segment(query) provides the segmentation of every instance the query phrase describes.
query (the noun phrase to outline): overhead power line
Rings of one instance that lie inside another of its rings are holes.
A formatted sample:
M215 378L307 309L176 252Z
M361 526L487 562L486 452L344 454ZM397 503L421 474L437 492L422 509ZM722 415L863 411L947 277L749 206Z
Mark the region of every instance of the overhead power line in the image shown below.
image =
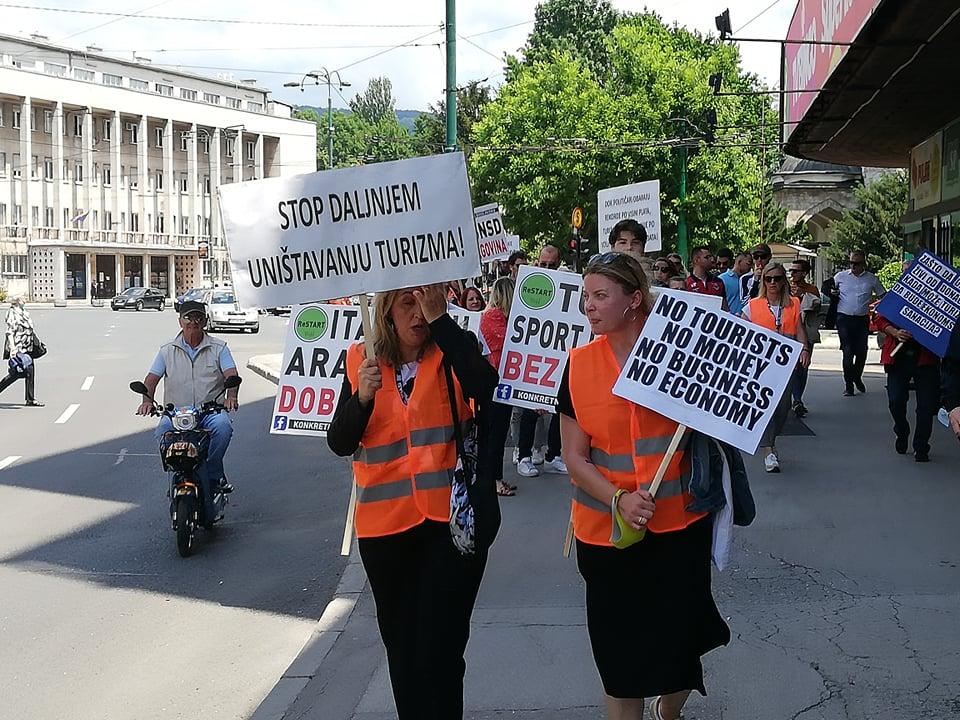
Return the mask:
M263 19L221 18L160 15L156 15L98 10L90 10L28 5L13 3L0 3L0 7L6 8L85 15L184 22L224 24L236 24L272 26L328 28L417 28L432 27L432 24L370 23L316 23L300 21L282 21Z
M773 8L783 0L775 0L771 4L767 6L756 15L749 20L734 31L734 35L738 34Z
M478 44L474 42L468 37L457 33L457 36L472 46L501 62L503 62L503 58L497 55L485 48Z

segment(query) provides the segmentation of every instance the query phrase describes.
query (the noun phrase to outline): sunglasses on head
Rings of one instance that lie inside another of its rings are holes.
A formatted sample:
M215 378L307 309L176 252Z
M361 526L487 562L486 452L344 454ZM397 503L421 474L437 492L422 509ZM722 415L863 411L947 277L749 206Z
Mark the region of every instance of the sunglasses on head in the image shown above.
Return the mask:
M785 275L768 275L764 277L765 282L771 283L774 282L780 282L785 279Z
M604 253L595 255L590 258L588 262L587 267L591 265L612 265L622 258L631 258L631 256L623 252L609 251ZM628 261L624 260L623 264L628 271L638 280L637 284L639 285L639 279L636 272Z

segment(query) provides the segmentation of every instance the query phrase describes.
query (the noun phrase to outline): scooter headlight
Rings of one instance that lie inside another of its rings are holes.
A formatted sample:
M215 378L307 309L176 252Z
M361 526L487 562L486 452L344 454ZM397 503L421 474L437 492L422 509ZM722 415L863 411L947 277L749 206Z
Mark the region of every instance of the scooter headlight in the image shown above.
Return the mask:
M173 427L179 431L188 431L196 428L197 422L195 414L191 411L183 411L175 414L172 420Z

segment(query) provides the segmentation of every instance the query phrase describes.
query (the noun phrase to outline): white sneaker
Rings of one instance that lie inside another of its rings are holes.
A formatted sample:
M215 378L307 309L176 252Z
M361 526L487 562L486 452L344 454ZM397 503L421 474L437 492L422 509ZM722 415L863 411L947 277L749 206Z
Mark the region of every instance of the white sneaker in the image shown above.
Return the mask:
M518 447L514 447L512 454L512 462L515 466L519 461L519 451Z
M543 448L534 448L532 451L532 461L534 465L543 465L545 457Z
M780 471L779 460L775 453L769 453L764 460L765 471L769 473L779 473Z
M517 466L517 471L520 476L527 477L537 477L541 474L539 470L532 462L531 458L527 457L520 460Z
M567 467L561 457L557 456L552 460L544 462L543 469L545 472L559 474L568 474Z

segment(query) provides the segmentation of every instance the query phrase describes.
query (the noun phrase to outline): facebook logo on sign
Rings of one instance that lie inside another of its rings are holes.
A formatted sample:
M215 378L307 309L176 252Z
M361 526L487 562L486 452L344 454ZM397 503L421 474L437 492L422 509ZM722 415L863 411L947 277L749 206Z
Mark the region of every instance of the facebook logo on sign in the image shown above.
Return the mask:
M277 415L274 419L273 430L277 430L282 431L286 430L288 420L287 416Z
M496 396L498 400L502 400L506 401L511 399L512 386L508 384L499 384L496 391Z

